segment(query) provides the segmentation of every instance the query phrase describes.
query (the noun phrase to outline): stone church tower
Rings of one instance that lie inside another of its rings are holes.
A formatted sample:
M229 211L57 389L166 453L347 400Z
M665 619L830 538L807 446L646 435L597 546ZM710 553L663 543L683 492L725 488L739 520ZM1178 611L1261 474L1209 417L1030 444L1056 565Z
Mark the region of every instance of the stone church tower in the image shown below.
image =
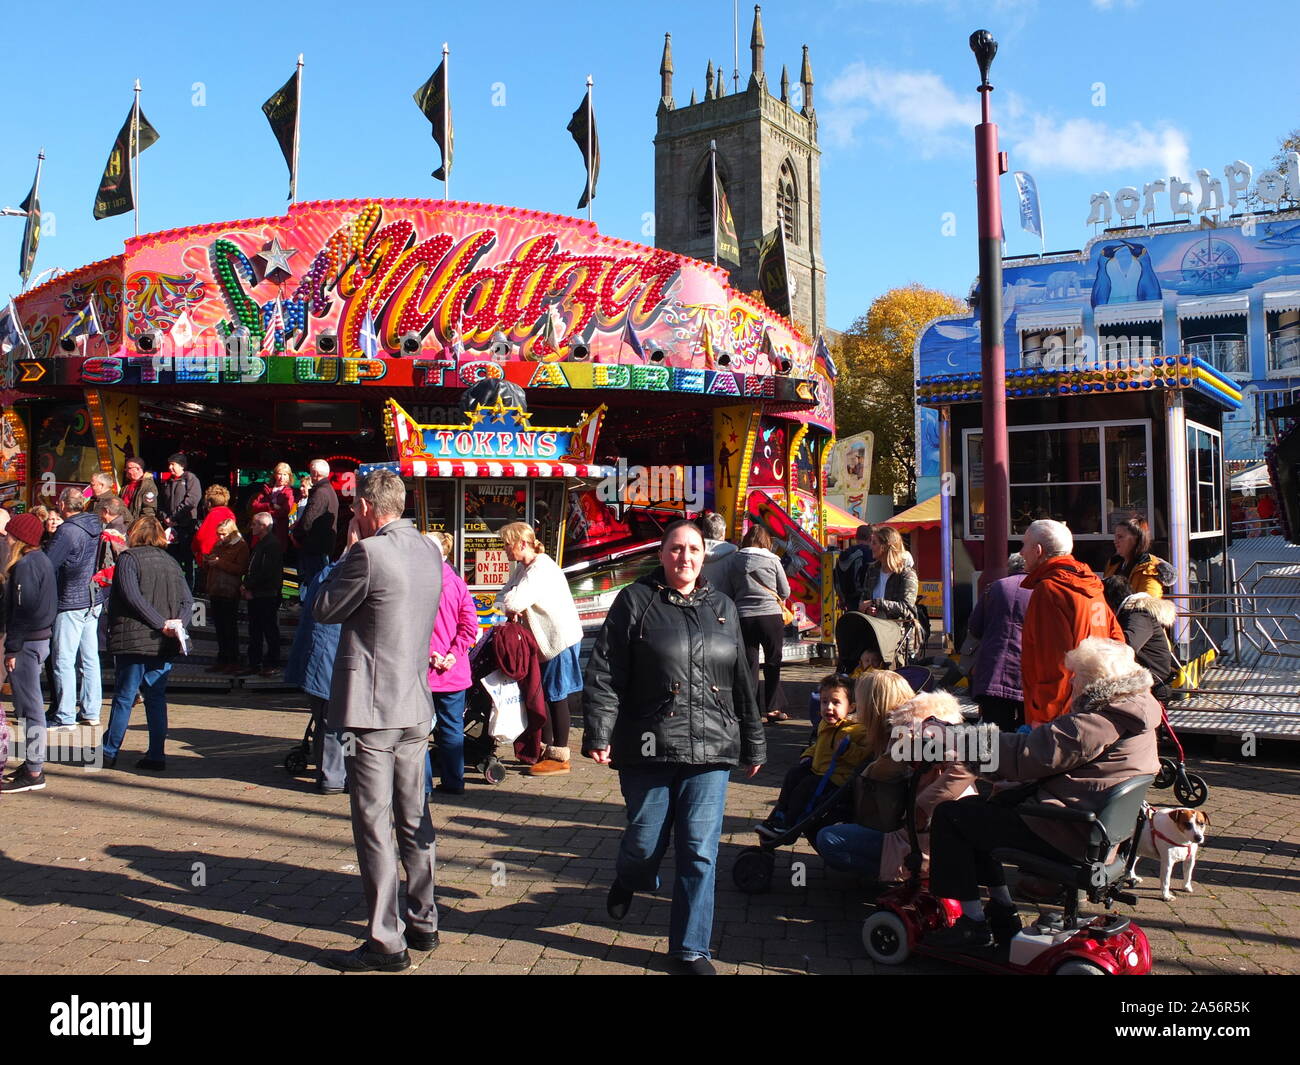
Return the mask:
M760 9L756 5L751 36L751 73L745 89L728 93L726 71L709 63L702 100L692 88L688 105L677 107L673 94L673 65L670 34L665 36L655 142L655 233L657 246L706 261L712 261L713 246L710 142L717 142L717 173L730 204L741 249L741 265L731 269L731 285L749 293L758 288L758 257L763 239L779 225L784 227L790 276L793 282L793 318L814 336L825 330L825 275L820 236L820 155L813 98L813 79L807 45L803 51L799 85L793 97L788 72L783 65L778 96L770 91L764 68L764 41Z

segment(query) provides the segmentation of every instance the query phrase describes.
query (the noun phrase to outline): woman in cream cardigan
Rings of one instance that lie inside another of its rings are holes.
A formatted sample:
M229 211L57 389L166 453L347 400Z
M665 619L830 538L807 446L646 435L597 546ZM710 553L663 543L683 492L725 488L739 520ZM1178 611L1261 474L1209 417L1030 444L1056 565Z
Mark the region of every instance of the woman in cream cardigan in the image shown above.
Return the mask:
M548 706L548 717L542 737L545 744L542 759L529 769L530 775L546 775L570 772L570 750L568 745L570 722L569 696L584 690L579 654L583 634L580 619L565 577L557 563L547 556L532 527L523 521L502 526L499 533L516 567L498 595L496 604L508 616L521 616L537 642L543 662L543 687Z

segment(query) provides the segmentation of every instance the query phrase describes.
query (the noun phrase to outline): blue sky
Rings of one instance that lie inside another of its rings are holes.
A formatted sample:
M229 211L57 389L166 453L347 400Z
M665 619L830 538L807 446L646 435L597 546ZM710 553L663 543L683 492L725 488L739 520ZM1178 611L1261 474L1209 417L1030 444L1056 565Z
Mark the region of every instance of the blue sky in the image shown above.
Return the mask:
M130 21L111 23L98 3L66 2L53 29L39 6L20 0L10 8L9 26L33 18L37 46L6 55L7 104L0 112L0 206L17 206L29 189L38 148L47 152L40 197L49 222L35 270L72 268L119 252L133 228L130 215L94 222L92 201L112 140L130 108L133 80L143 80L143 109L162 137L142 158L142 231L279 213L285 205L287 172L259 104L291 74L298 52L305 52L300 199L439 196L434 145L410 95L438 63L442 40L450 41L456 145L452 197L572 214L584 181L580 155L564 128L592 73L603 159L594 216L603 233L647 243L644 216L653 210L653 144L663 33L673 32L677 101L702 88L709 59L732 69L732 4L726 0L643 4L494 2L457 4L374 1L350 7L227 1L219 5L134 4ZM913 280L964 295L977 269L972 135L978 75L966 41L972 29L989 28L1001 44L993 72L995 114L1014 168L1033 172L1040 188L1049 250L1083 246L1090 193L1206 169L1215 177L1236 158L1265 169L1282 135L1300 122L1294 67L1294 8L1281 0L1259 0L1246 16L1220 3L1141 0L826 0L816 3L768 2L763 8L769 84L776 86L783 62L797 81L801 44L810 44L822 146L822 218L830 325L843 329L884 290ZM0 287L15 292L22 219L0 218ZM1010 254L1038 251L1038 239L1019 230L1010 179L1002 188ZM751 4L740 4L742 81L748 77Z

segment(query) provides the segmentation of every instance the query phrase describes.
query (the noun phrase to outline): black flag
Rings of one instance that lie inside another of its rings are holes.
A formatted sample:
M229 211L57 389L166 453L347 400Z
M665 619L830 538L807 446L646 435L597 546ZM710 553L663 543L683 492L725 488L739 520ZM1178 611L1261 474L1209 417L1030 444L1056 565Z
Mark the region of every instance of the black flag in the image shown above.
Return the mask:
M573 114L567 127L582 153L590 177L578 203L578 209L588 206L589 198L594 200L600 165L600 152L595 120L591 108L591 92L589 88L583 102ZM590 157L588 153L590 139Z
M454 131L452 126L449 96L446 81L446 61L444 60L430 77L414 94L414 101L432 125L432 135L441 152L441 164L431 175L437 180L446 180L451 170L454 145Z
M44 158L43 151L39 156L37 170L32 187L28 196L19 207L26 212L26 218L20 256L20 275L25 287L32 271L41 237L41 213L39 199L40 161Z
M301 72L299 68L285 84L262 105L262 109L278 142L290 171L290 185L289 200L296 199L296 145L300 91Z
M787 318L791 318L791 305L788 268L783 228L779 223L775 230L764 241L760 249L759 266L759 283L764 301L770 309Z
M136 207L131 170L131 158L149 147L158 140L159 136L136 103L132 108L114 143L102 177L94 208L94 218L98 220L129 212ZM139 123L139 145L133 145L133 125L137 115Z

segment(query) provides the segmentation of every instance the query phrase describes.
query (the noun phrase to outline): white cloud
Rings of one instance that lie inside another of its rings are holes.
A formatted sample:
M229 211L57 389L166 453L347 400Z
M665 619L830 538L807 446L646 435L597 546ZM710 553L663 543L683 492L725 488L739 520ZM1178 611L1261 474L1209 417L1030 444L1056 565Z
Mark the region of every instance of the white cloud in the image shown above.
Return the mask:
M976 93L957 93L938 75L930 71L877 68L858 61L846 68L829 83L824 96L827 102L818 115L829 144L844 148L857 142L859 131L870 125L880 135L891 134L914 149L921 158L971 152L971 130L980 117ZM1017 166L1089 174L1148 171L1187 176L1189 149L1187 136L1172 124L1112 126L1092 118L1064 118L1035 109L1022 96L1007 91L995 101L995 117Z
M1042 114L1031 116L1029 128L1010 141L1018 162L1030 168L1091 173L1122 171L1184 176L1189 174L1189 145L1183 132L1168 124L1150 128L1136 122L1123 127L1111 127L1097 120L1080 118L1060 120Z
M890 120L927 155L937 154L950 147L949 142L961 127L970 128L978 119L979 107L977 99L958 96L938 75L927 71L899 71L868 67L865 63L857 62L848 67L831 82L824 94L832 106L825 111L824 121L832 142L842 146L855 142L857 128L874 114Z

